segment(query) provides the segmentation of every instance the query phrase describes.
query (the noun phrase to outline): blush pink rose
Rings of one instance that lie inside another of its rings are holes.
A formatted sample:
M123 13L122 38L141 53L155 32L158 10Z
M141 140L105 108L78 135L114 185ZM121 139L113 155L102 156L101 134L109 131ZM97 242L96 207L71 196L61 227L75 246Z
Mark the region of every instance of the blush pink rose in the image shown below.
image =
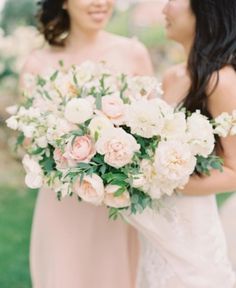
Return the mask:
M94 174L90 175L86 175L83 179L81 183L80 178L79 176L73 186L73 192L77 194L83 200L90 203L95 205L99 205L102 204L104 197L104 186L103 181L98 175Z
M67 144L65 150L64 157L69 160L73 160L76 162L83 162L87 163L92 159L96 152L94 144L91 137L89 135L85 135L83 136L78 136L74 139L71 139Z
M67 164L69 164L67 160L64 156L62 151L60 150L62 149L56 148L55 148L53 156L54 160L55 160L57 169L66 169L69 165Z
M120 208L129 207L131 203L130 202L130 196L128 192L129 191L125 191L119 196L115 196L116 191L120 188L119 186L115 185L107 185L105 188L105 195L104 202L107 206L116 208Z
M114 95L109 95L102 97L102 111L105 115L113 124L117 125L121 125L124 123L125 115L125 106L122 100L118 94L112 94Z

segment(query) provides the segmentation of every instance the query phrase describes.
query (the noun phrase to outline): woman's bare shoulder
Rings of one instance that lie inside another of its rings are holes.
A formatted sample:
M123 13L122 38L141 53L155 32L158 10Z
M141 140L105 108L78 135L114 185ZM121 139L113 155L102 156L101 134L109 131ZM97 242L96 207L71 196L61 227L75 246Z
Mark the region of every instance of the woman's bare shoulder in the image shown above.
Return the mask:
M209 90L213 90L213 94L212 92L209 97L209 101L210 109L213 115L213 116L217 116L219 114L223 112L231 112L236 109L236 73L235 69L231 66L227 66L223 68L219 71L220 72L214 74L209 84ZM217 83L216 85L214 84Z
M22 73L27 73L38 74L45 69L45 65L47 65L50 59L53 52L51 47L43 47L45 48L38 49L31 52L27 57L24 64L22 71Z

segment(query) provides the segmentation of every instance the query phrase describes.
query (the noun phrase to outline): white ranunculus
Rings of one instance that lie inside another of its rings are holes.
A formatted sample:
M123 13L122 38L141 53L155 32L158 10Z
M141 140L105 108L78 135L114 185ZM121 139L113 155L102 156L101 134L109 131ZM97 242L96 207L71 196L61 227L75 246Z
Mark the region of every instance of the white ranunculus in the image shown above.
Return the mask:
M108 129L103 132L101 136L95 144L97 152L102 155L105 155L104 160L109 165L116 168L120 168L131 162L135 152L139 151L140 147L133 136L127 133L121 128L111 128L113 129Z
M187 120L187 136L188 142L191 148L192 153L195 155L200 155L204 157L206 157L210 154L211 154L214 148L215 143L214 134L213 128L208 119L197 111L197 112L193 113Z
M117 208L122 208L129 207L131 203L130 202L130 196L127 190L122 193L123 194L119 196L115 196L115 193L119 190L120 186L116 185L107 185L105 188L105 195L104 202L107 206Z
M127 106L127 114L126 125L131 128L131 133L136 134L145 138L150 138L161 133L164 123L163 117L161 115L158 111L156 107L154 106L152 101L145 100L142 100L135 102L130 105Z
M90 133L92 137L95 137L96 131L100 136L106 129L110 129L114 127L113 125L106 117L102 116L95 116L91 121L88 127L90 131Z
M18 122L16 116L12 116L6 120L7 127L11 128L9 129L17 130L18 128Z
M79 176L73 186L73 192L77 194L83 200L90 203L96 205L101 205L104 199L104 186L103 181L98 175L94 174L90 175L86 175L83 179L81 183L80 178Z
M161 175L162 176L169 181L173 181L175 182L181 181L193 173L196 163L196 159L193 155L188 144L177 141L172 140L160 142L156 150L154 160L154 168L155 166L157 176Z
M74 98L67 103L65 110L65 117L69 122L77 124L81 124L88 120L92 117L93 113L93 109L91 103L85 99L80 99Z
M185 114L182 112L176 112L178 113L173 113L167 114L164 120L164 126L161 133L161 137L164 139L184 139L186 135L186 130L187 126L186 123Z
M216 127L214 131L214 133L218 134L221 137L226 137L230 132L232 120L232 116L226 112L219 115L219 116L215 118Z

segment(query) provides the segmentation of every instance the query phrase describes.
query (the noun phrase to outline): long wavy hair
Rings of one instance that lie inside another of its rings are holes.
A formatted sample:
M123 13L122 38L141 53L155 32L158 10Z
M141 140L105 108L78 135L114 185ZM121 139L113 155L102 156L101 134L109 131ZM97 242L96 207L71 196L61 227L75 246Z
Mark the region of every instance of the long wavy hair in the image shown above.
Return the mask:
M219 70L227 65L231 65L236 71L236 0L190 0L191 8L196 18L196 27L194 43L193 43L188 60L187 67L190 75L191 83L190 89L188 94L184 100L183 105L188 110L192 112L198 109L205 115L211 118L211 115L208 106L209 83L213 78L213 73L217 75L213 88L210 92L211 95L217 86L219 79Z
M65 0L42 0L38 2L39 8L37 15L38 21L38 27L39 31L43 34L46 40L50 45L57 46L64 46L66 35L68 34L70 27L70 18L66 9L63 8L63 3L64 5Z

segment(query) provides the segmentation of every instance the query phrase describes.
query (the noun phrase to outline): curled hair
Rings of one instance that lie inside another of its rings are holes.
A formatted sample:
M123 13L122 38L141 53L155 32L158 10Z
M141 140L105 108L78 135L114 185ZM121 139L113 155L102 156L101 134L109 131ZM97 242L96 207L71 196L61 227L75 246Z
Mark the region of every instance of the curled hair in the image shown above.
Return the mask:
M57 46L64 46L65 39L65 35L67 35L69 31L70 27L70 19L67 10L63 8L63 3L64 5L65 0L42 0L38 2L39 10L37 14L38 22L38 27L39 31L43 34L46 40L50 45Z
M188 69L191 80L191 86L189 92L184 101L184 105L189 111L193 112L199 109L202 113L211 118L211 115L208 108L208 101L207 90L209 93L209 83L213 78L213 73L217 75L213 89L209 94L213 93L218 84L219 78L219 70L228 65L232 66L236 70L236 0L190 0L191 7L196 19L196 28L194 41L188 60Z

